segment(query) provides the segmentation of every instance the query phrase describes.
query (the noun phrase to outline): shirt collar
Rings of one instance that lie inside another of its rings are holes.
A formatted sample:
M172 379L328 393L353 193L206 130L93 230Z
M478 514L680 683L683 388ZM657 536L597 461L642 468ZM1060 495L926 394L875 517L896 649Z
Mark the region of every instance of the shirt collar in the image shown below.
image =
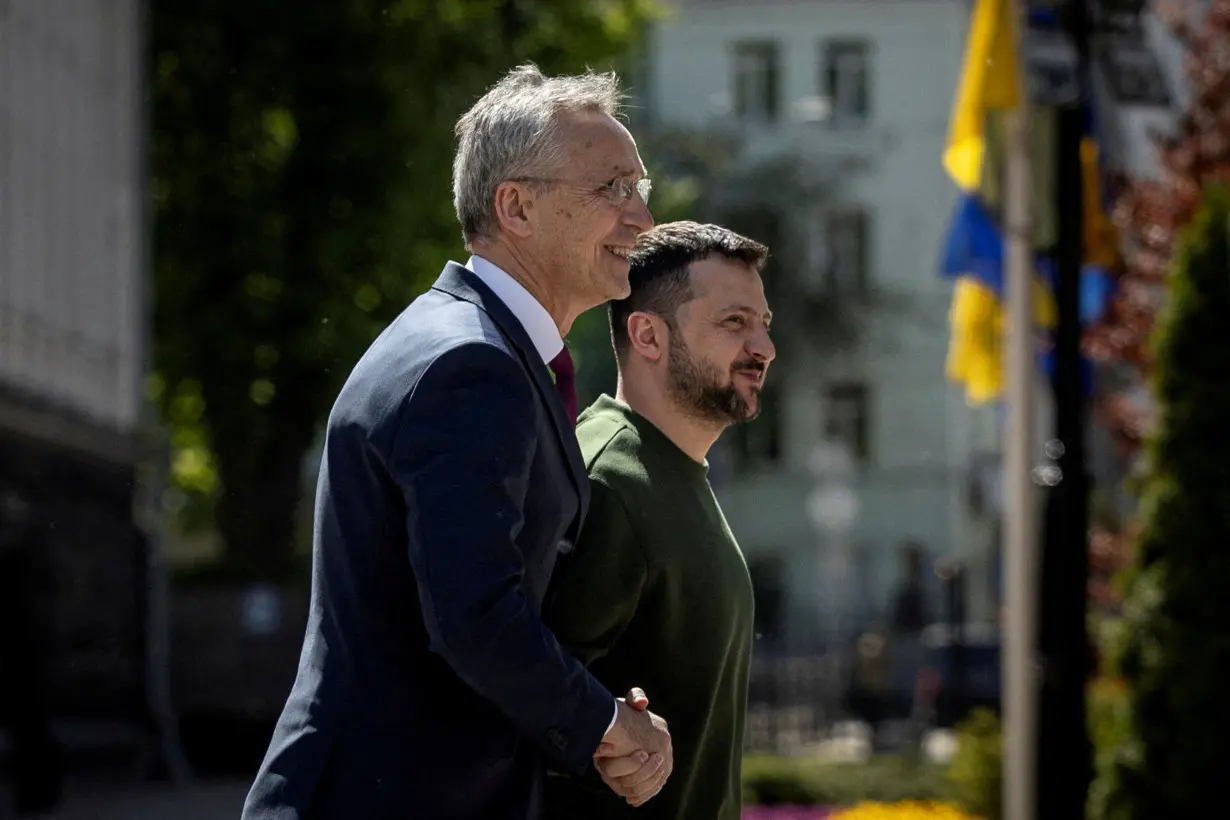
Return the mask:
M548 312L523 285L506 272L491 262L474 254L465 264L508 308L522 325L544 363L549 363L565 346L557 326Z

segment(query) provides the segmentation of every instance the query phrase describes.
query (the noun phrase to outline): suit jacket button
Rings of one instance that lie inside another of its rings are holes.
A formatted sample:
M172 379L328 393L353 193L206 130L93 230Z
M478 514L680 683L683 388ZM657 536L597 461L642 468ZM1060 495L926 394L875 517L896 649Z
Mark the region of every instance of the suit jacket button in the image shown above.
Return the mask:
M562 554L569 554L574 548L574 543L567 539L561 539L558 545L558 551Z
M550 729L547 733L547 737L553 744L555 746L562 751L566 748L568 744L567 741L559 731L555 729Z

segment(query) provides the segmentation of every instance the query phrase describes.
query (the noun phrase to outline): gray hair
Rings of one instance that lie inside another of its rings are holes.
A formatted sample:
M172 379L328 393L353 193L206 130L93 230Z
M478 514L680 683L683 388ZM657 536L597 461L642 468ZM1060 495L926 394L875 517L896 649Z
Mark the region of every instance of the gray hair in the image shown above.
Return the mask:
M575 76L546 77L533 63L516 67L487 91L455 125L458 146L453 167L454 206L467 247L476 239L493 237L496 229L495 192L500 183L516 178L548 176L566 162L565 149L558 130L559 116L563 112L596 111L617 117L625 97L615 72L598 73L591 71Z

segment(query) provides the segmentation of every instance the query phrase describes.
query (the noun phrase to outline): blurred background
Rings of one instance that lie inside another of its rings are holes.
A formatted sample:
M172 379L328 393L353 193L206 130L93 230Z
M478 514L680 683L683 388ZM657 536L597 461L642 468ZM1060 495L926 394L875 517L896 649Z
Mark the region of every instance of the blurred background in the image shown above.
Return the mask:
M1184 272L1201 262L1230 283L1216 237L1177 252L1189 222L1217 234L1219 201L1208 183L1230 179L1230 3L1054 0L1017 4L969 0L0 0L0 711L0 809L63 818L235 817L294 677L307 609L311 508L322 423L344 377L378 331L463 251L449 197L454 121L505 70L530 59L550 74L613 67L630 88L629 124L655 183L654 218L718 221L767 243L774 252L765 276L779 353L757 422L729 430L711 457L711 480L750 565L758 623L746 747L748 817L773 804L809 805L814 816L862 801L944 800L976 817L998 813L1003 507L1004 150L1001 100L974 100L985 157L973 181L944 160L963 100L996 80L971 76L971 55L1008 55L982 74L1021 68L1031 122L1037 356L1032 479L1037 486L1039 817L1181 817L1216 779L1210 751L1228 718L1223 695L1172 696L1196 656L1210 687L1230 671L1226 616L1215 606L1228 578L1224 513L1230 438L1200 414L1230 404L1221 364L1221 279ZM582 405L615 386L605 313L595 309L571 331ZM1128 705L1190 702L1191 752ZM1150 770L1150 762L1191 753L1190 773ZM1154 322L1174 288L1183 321ZM1162 485L1192 501L1167 508Z

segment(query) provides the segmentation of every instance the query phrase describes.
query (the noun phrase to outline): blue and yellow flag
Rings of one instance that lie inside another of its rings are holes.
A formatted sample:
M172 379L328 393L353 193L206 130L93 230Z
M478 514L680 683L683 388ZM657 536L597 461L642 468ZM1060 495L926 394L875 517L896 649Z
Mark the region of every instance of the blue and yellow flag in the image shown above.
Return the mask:
M957 276L949 318L951 333L945 374L951 381L964 385L968 402L979 405L999 398L1003 385L1003 237L977 199L985 167L988 113L993 110L1013 110L1021 103L1021 80L1016 29L1009 0L976 0L943 157L944 168L962 192L945 247L943 267L945 275Z
M941 260L941 274L955 279L949 322L951 332L946 370L947 378L964 387L968 403L981 404L997 400L1003 391L1005 314L1004 237L993 211L1001 197L1002 147L996 143L1003 129L987 128L998 121L997 112L1010 111L1024 103L1019 53L1019 38L1011 0L976 0L942 164L961 192L949 228ZM1092 135L1092 110L1090 130L1081 143L1085 264L1081 274L1081 322L1096 321L1106 304L1113 284L1108 271L1118 260L1117 235L1102 202L1097 142ZM1036 231L1054 223L1054 192L1046 181L1054 174L1052 137L1045 130L1055 124L1044 109L1033 112L1034 130L1030 151L1035 164L1033 213ZM1056 265L1042 253L1054 240L1053 231L1041 230L1036 236L1033 323L1039 340L1051 339L1058 319L1055 301ZM1039 349L1040 370L1054 373L1054 354L1044 342ZM1084 362L1086 389L1091 387L1091 370Z
M949 379L964 386L968 403L977 405L997 400L1003 388L1004 366L1003 338L1005 329L1003 302L1005 295L1004 259L1005 243L1000 229L977 196L966 195L959 200L945 240L941 261L941 274L955 279L954 294L949 316L950 338L946 371ZM1039 275L1033 281L1033 324L1047 331L1057 324L1056 306L1046 277ZM1044 260L1038 258L1036 268L1045 271Z
M1007 0L976 0L958 87L950 120L948 137L943 157L944 168L963 193L975 193L980 186L986 148L986 121L989 110L1014 110L1019 104L1021 81L1015 21L1011 18L1011 3Z

